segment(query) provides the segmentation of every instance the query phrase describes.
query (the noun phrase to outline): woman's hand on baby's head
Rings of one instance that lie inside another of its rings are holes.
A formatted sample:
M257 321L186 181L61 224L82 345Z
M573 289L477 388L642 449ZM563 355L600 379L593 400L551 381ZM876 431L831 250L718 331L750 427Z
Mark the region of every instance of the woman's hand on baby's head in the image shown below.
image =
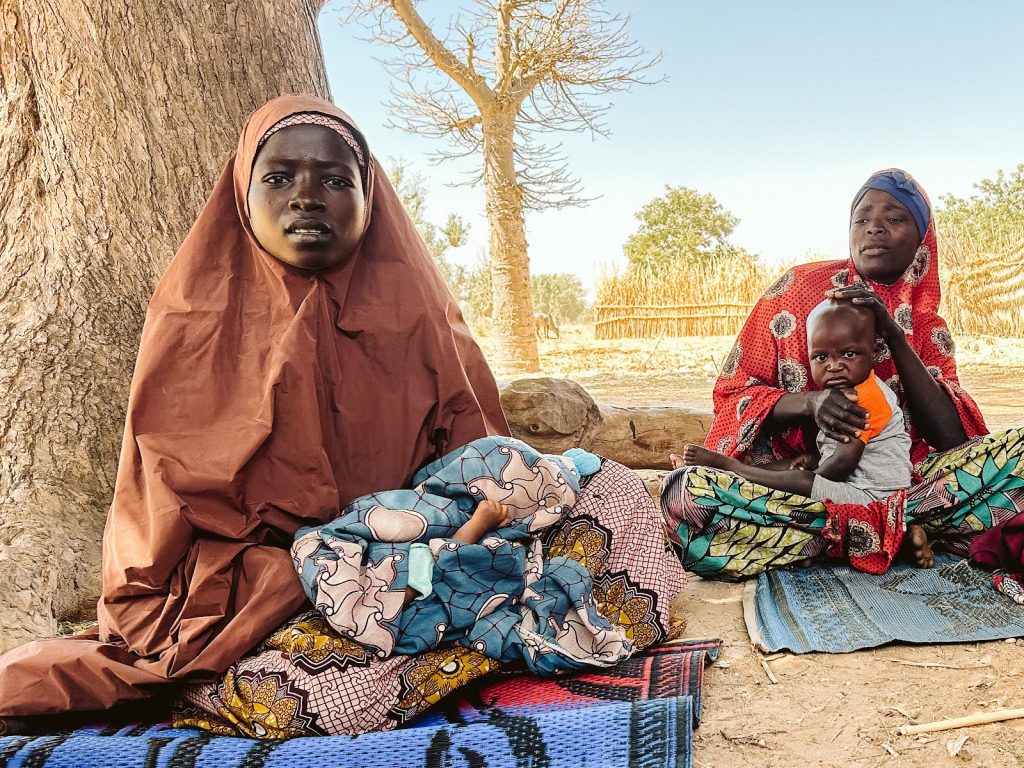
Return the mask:
M883 302L878 296L866 283L856 283L852 285L827 291L825 294L826 298L850 302L855 305L867 308L875 315L876 334L889 341L894 335L903 333L902 328L896 323Z
M511 521L511 515L509 506L489 500L485 500L480 502L472 516L473 520L478 522L488 531L495 530L509 525Z

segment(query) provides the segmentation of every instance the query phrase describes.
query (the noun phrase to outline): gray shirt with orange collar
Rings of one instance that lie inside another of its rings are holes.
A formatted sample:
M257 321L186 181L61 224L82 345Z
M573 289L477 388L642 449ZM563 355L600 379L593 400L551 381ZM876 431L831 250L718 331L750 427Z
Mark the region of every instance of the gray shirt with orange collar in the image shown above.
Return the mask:
M815 500L828 500L838 504L867 504L886 497L901 489L908 488L911 483L910 439L896 394L872 372L868 379L856 387L858 403L869 411L868 425L859 438L865 441L865 449L857 466L844 481L835 481L816 475L812 487L811 498ZM838 442L819 432L816 442L822 463L835 452Z

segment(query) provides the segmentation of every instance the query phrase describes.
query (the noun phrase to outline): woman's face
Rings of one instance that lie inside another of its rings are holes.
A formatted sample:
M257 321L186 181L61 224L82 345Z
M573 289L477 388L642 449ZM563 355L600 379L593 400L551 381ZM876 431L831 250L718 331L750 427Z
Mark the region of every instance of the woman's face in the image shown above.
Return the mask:
M352 254L360 239L365 219L365 199L358 165L353 151L335 131L321 125L295 125L274 133L257 153L248 193L248 204L253 232L263 248L280 261L307 270L321 270L341 264Z
M880 283L891 284L897 281L911 264L921 241L915 220L909 211L887 192L871 189L862 198L851 216L850 233L850 248L855 267L860 275Z

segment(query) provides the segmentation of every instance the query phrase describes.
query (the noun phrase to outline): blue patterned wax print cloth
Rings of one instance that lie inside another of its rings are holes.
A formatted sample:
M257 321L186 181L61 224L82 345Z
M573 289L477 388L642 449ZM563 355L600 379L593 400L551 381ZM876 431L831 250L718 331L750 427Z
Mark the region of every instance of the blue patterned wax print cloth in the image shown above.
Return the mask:
M593 595L591 575L583 565L568 557L543 557L540 534L568 514L579 493L579 472L570 458L542 454L519 440L503 437L480 438L426 466L414 478L415 488L369 494L353 501L339 518L325 525L299 530L292 548L293 560L307 595L335 630L385 657L395 654L417 654L454 641L502 662L524 662L531 671L541 673L615 664L633 651L625 629L612 625L599 614ZM510 506L510 525L489 533L478 543L462 543L451 538L484 499ZM414 545L429 546L432 573L429 593L405 606L405 590L410 584L410 566L417 554Z
M744 596L744 615L753 643L768 653L787 648L796 653L817 652L842 653L895 641L924 643L971 642L1024 636L1024 608L992 589L989 575L964 559L948 553L938 553L932 569L918 569L907 563L896 563L883 575L866 574L845 565L823 565L806 568L768 570L747 586L755 599Z

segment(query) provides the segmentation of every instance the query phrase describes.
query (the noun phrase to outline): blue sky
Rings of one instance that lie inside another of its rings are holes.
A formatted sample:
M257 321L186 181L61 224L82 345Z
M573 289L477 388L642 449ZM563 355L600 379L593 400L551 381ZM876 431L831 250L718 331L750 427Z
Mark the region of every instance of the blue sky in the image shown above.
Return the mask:
M606 121L612 137L594 139L588 134L563 134L559 137L587 196L601 196L587 208L529 214L527 228L532 272L576 272L590 285L599 267L624 263L621 244L636 227L635 212L669 184L711 193L741 221L732 241L771 260L794 259L812 251L831 258L845 257L849 200L868 174L882 167L899 166L913 173L936 202L940 194L970 195L973 182L1024 163L1024 58L1019 53L1024 27L1024 4L1013 0L861 2L689 2L609 0L608 9L633 12L630 33L650 52L662 51L664 58L653 74L668 81L616 95ZM365 41L367 29L343 23L346 3L336 0L321 15L320 28L333 98L361 124L378 158L399 157L428 178L428 216L438 221L454 210L471 224L470 242L454 256L467 264L483 251L487 237L481 189L447 187L462 177L459 163L431 166L426 157L436 142L385 126L389 76L376 59L389 53L384 46ZM418 6L440 34L461 3L444 0L423 0Z

